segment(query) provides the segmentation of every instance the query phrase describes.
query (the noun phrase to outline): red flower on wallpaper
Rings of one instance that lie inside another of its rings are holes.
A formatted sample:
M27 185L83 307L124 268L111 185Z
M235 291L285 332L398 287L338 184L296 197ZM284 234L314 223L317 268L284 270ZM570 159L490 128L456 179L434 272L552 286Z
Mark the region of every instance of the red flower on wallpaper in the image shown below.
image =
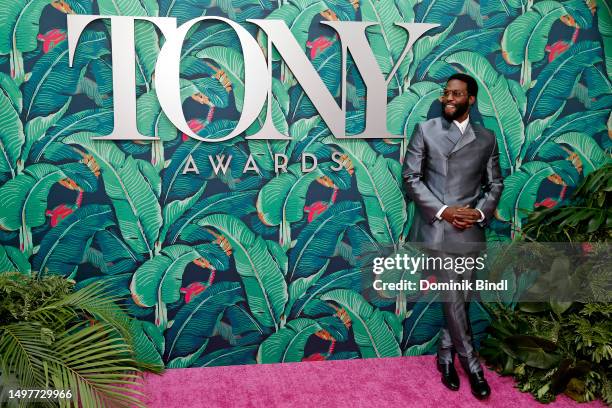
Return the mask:
M59 222L60 222L68 216L74 212L73 208L69 207L64 204L61 204L51 210L47 210L45 214L51 218L51 226L53 227L57 226Z
M62 30L58 29L52 29L46 33L37 35L37 39L43 43L43 53L47 53L57 45L66 39L66 32Z
M307 41L306 45L310 50L310 58L315 59L318 54L327 48L332 44L332 41L328 38L324 36L321 36L313 41Z
M580 29L572 24L575 23L571 17L572 16L564 16L570 18L573 23L568 25L576 27L571 38L571 42L567 42L562 40L556 42L551 45L546 45L545 50L549 53L548 58L548 62L551 62L560 55L569 49L577 40ZM563 16L561 19L563 20Z
M322 361L326 360L326 356L320 353L314 353L307 357L305 357L301 360L304 361Z
M186 294L185 295L185 302L189 304L193 297L194 297L205 290L207 286L205 286L199 282L193 282L186 287L180 289L180 293Z
M196 134L206 126L206 124L201 121L197 119L192 119L187 122L190 129ZM182 141L184 142L188 140L189 136L184 133L182 135Z
M549 53L548 58L548 62L552 62L555 58L564 53L570 46L570 44L564 41L558 41L550 45L545 46L545 50Z
M542 207L551 208L555 206L558 202L556 200L549 198L547 198L538 203L535 203L534 207Z
M319 201L315 202L310 205L304 207L304 211L308 214L308 218L307 219L309 223L313 221L316 217L325 211L328 207L329 206L327 202L322 201Z
M338 192L338 188L334 186L334 190L331 198L329 202L325 201L319 201L315 202L310 205L304 207L304 210L308 215L307 219L309 223L313 221L316 217L328 209L330 205L336 202Z

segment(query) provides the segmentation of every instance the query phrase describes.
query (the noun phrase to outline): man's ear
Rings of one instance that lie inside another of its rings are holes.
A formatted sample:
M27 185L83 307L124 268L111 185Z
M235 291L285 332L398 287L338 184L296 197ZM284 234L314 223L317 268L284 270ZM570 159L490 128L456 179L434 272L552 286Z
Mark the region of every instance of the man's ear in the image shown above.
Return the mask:
M476 97L472 95L471 95L468 97L468 101L470 105L471 105L475 104L476 100Z

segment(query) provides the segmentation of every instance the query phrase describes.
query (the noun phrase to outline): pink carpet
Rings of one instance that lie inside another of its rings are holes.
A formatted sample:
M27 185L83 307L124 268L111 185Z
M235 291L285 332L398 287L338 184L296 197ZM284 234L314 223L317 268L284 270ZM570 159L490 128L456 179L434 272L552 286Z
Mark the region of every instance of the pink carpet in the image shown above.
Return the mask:
M480 402L471 395L468 379L460 368L461 389L456 392L448 391L440 382L440 376L435 368L433 356L413 357L259 365L252 365L168 370L163 376L148 375L145 380L145 393L150 408L227 407L287 407L296 408L300 407L351 408L380 406L385 407L501 407L517 408L530 407L546 407L533 399L530 394L522 393L513 387L513 380L508 377L501 377L489 370L485 373L492 389L492 396L486 401ZM602 403L579 404L561 394L554 403L547 405L555 408L566 407L605 407Z

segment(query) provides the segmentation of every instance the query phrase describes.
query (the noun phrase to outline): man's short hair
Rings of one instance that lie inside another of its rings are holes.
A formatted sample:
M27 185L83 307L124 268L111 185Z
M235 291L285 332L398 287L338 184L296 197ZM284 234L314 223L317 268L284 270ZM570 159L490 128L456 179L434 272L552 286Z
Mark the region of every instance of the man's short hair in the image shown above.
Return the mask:
M466 83L467 87L468 94L476 97L478 92L478 86L477 82L474 78L469 75L462 73L456 73L448 78L447 83L452 80L458 80Z

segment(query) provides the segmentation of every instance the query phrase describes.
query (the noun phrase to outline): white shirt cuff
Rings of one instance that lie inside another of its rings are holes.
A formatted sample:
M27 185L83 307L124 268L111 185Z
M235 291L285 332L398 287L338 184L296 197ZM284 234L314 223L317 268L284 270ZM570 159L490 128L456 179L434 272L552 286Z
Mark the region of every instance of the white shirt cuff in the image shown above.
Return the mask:
M448 205L443 205L440 209L435 215L438 220L442 220L442 214L447 207L448 209ZM484 217L483 218L484 220Z
M484 221L485 220L485 216L483 212L480 209L476 208L479 212L481 214L481 218L476 222L480 222L479 223Z

